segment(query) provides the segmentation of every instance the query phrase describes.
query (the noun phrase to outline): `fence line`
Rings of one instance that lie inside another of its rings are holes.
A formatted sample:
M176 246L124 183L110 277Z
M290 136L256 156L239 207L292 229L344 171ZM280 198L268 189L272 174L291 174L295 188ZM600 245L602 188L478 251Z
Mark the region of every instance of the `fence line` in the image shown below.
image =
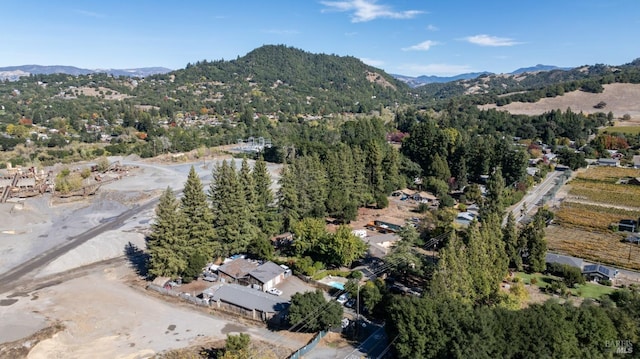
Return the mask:
M318 343L327 333L327 331L319 331L314 337L311 341L301 348L299 349L288 357L288 359L298 359L313 349Z

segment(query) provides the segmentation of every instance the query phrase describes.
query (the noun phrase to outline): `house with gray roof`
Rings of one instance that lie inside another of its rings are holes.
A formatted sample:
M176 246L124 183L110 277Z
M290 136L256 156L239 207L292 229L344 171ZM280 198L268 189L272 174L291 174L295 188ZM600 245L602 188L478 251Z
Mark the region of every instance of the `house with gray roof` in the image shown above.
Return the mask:
M274 316L286 309L290 304L276 296L270 295L258 290L236 284L222 284L210 288L204 291L202 296L209 300L210 306L230 312L237 313L255 320L268 321Z
M565 265L578 268L582 270L585 264L583 260L578 258L557 254L547 252L546 257L546 263L553 263Z
M601 166L618 167L620 166L620 161L619 159L611 158L600 158L597 160L597 164Z
M222 283L236 283L247 286L250 286L255 289L266 291L274 287L285 279L290 273L284 268L270 261L262 263L254 260L251 260L240 257L228 262L217 268L219 278Z
M365 243L369 245L369 252L370 256L378 258L382 258L386 256L389 252L394 244L401 239L397 234L393 233L387 233L383 234L379 234L367 237L362 239Z
M268 261L249 272L248 275L248 282L253 288L263 290L261 291L266 291L274 287L285 279L285 269L278 265L270 261Z

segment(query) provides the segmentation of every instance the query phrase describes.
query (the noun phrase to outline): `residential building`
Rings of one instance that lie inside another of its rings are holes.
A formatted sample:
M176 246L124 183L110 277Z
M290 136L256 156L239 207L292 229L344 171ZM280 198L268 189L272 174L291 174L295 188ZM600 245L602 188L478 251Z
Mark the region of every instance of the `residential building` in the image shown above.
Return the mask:
M618 275L618 271L612 268L608 267L598 264L592 264L584 266L582 272L589 281L598 281L607 280L611 281Z

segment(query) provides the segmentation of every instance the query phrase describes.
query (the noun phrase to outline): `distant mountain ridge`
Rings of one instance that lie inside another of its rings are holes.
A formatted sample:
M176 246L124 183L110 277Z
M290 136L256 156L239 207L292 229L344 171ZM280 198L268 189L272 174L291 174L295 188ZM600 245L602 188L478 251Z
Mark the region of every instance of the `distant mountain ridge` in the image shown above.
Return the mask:
M485 71L481 72L466 73L453 76L428 76L424 75L416 77L405 76L403 75L392 74L395 78L406 83L413 88L434 83L446 83L461 80L468 80L477 78L484 75L494 75L490 72ZM535 66L517 69L507 74L512 75L516 75L526 73L532 73L544 71L562 70L564 71L572 69L570 68L564 68L551 65L536 64Z
M0 67L0 80L6 80L14 81L23 76L28 76L31 74L51 74L62 73L76 76L81 75L85 75L95 73L106 73L115 76L140 77L144 77L156 74L164 74L172 71L171 69L160 67L150 67L126 69L85 69L72 66L56 65L44 66L46 65L21 65L17 66Z

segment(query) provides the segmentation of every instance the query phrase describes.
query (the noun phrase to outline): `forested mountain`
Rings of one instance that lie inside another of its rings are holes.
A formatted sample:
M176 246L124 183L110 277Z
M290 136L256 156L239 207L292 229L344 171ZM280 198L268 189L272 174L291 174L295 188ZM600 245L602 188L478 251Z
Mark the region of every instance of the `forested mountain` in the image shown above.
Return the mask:
M422 98L439 100L466 95L475 95L475 101L482 103L498 103L498 95L504 98L500 101L509 101L504 99L505 95L509 94L520 93L520 98L513 98L514 101L523 100L527 102L534 102L543 97L553 97L572 91L580 89L590 92L601 92L603 84L619 82L626 83L640 83L640 59L636 59L630 63L618 66L613 66L600 64L583 66L568 70L556 69L548 71L526 72L515 72L511 74L485 74L473 79L462 80L446 83L428 84L414 89Z
M259 113L282 111L296 113L326 114L341 112L368 112L381 106L391 106L398 102L407 102L409 89L407 85L395 79L381 70L367 65L354 57L310 53L297 49L280 45L267 45L254 50L244 56L231 61L201 61L188 65L183 69L164 75L158 75L153 78L170 83L169 87L183 90L182 86L199 88L197 93L202 100L209 99L214 102L217 110L229 111L229 109L243 110L236 102L249 103Z

